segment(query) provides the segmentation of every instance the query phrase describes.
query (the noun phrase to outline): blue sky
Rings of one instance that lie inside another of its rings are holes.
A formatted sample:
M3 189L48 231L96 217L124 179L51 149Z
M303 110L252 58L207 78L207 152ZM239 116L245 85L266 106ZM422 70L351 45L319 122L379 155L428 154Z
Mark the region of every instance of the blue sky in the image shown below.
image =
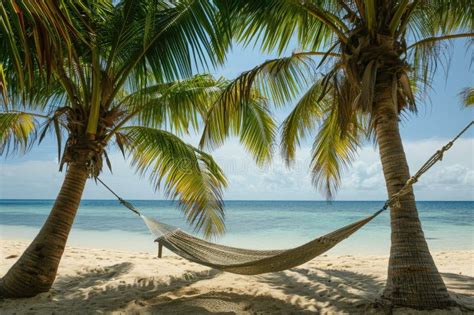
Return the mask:
M474 85L474 74L470 64L473 51L466 51L465 41L459 40L452 48L452 58L448 73L440 66L428 95L423 101L418 103L419 111L418 115L410 115L402 121L401 131L411 170L414 171L427 158L465 125L474 118L473 110L461 109L458 94L462 88ZM264 168L257 168L250 158L233 138L226 145L213 152L217 160L225 170L231 184L225 195L225 199L248 199L319 200L325 198L311 186L308 174L309 151L311 146L311 141L304 142L298 153L298 161L293 169L287 169L278 157L272 165ZM0 188L0 198L54 198L60 186L63 175L57 172L56 147L54 142L48 139L39 147L35 147L24 157L13 156L2 160L0 171L2 180ZM435 167L416 187L417 198L421 200L474 200L474 130L471 130L446 156L443 162ZM353 166L345 172L343 184L337 198L341 200L383 200L386 195L378 154L373 145L367 144L362 149ZM114 175L106 171L102 178L130 199L163 199L160 191L155 193L145 178L139 178L117 152L111 154L114 168ZM236 47L228 57L226 65L213 71L213 75L231 78L276 55L263 54L252 47L245 48ZM111 199L110 195L90 181L83 197L91 199ZM289 111L290 107L275 112L277 118L281 121ZM185 138L192 143L197 143L198 135Z

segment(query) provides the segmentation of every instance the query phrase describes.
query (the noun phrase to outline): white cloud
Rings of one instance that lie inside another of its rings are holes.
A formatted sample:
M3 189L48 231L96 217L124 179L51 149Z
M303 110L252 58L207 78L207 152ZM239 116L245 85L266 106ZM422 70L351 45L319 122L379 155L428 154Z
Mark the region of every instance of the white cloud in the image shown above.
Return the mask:
M276 157L272 164L261 168L257 167L251 158L235 140L212 153L224 170L229 180L229 187L225 193L225 199L255 199L264 200L301 199L308 200L325 198L312 187L308 169L310 148L306 147L299 150L296 164L291 168L287 168L281 158ZM415 188L417 200L474 200L474 138L458 140L442 161L425 174ZM30 161L4 163L0 167L0 173L2 180L0 191L0 198L55 198L64 174L59 174L56 161ZM372 146L366 146L360 150L358 158L344 174L341 188L337 196L338 200L381 200L386 198L385 185L377 149ZM146 179L136 175L119 153L111 154L114 173L106 172L101 178L127 199L163 199L164 195L160 192L156 193ZM444 139L429 139L418 141L409 141L405 143L405 149L412 173L422 165L427 158L448 141ZM109 199L113 197L103 188L90 181L83 196L89 199Z

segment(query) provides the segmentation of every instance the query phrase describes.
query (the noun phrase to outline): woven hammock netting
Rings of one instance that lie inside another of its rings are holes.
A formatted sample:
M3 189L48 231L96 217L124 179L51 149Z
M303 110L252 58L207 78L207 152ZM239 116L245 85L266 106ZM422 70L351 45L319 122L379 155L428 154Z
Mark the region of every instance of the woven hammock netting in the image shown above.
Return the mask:
M213 268L233 273L245 275L253 275L280 271L292 268L300 265L311 260L327 251L351 235L373 219L384 210L379 210L375 214L334 231L295 248L283 250L256 250L231 247L209 242L186 233L180 229L160 222L142 215L141 216L151 233L157 237L156 241L171 251L180 256L193 262Z

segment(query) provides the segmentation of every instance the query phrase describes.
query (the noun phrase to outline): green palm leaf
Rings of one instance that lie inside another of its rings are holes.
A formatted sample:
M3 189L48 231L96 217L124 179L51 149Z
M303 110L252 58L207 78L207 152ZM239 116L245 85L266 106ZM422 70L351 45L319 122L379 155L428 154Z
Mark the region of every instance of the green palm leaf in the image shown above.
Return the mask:
M38 126L34 116L26 113L18 113L2 112L0 115L0 155L16 152L24 152L29 149L34 141L37 131Z
M284 121L282 127L281 152L288 165L294 160L296 152L296 148L300 145L300 141L304 139L309 133L315 129L317 124L323 117L328 105L325 98L319 101L323 88L321 80L318 80L300 99L294 107L292 111Z
M121 103L120 108L131 113L135 113L132 120L143 126L165 129L180 133L188 133L191 128L195 130L199 129L199 123L201 118L206 117L208 109L214 104L226 84L222 79L217 80L209 75L198 75L188 79L161 84L151 85L143 89L141 89L126 97Z
M274 140L276 133L276 124L268 108L267 100L254 90L243 98L240 94L232 93L232 98L228 96L227 89L210 110L206 119L203 134L200 142L200 146L214 148L223 144L225 140L228 136L236 136L240 137L240 141L248 151L254 158L259 165L272 159Z
M258 101L251 102L247 102L247 106L242 107L240 134L240 141L244 146L253 156L257 164L261 165L265 162L271 161L272 157L274 143L276 135L276 124L264 102Z
M150 128L133 126L123 128L120 133L128 139L125 147L130 153L132 163L142 175L147 174L154 185L157 189L162 185L169 198L178 198L180 207L188 220L197 230L201 230L205 236L209 236L223 233L225 229L222 196L222 190L226 185L226 180L221 170L211 156L185 143L175 135L165 131Z
M409 35L418 40L431 36L442 35L458 32L463 30L471 32L474 27L474 21L472 17L474 16L474 9L471 1L467 0L452 1L448 0L432 0L430 1L414 1L413 9L408 12L401 21L402 28L400 29L401 33L406 29L402 25L406 25Z
M460 38L474 37L474 32L469 33L451 34L445 34L441 36L427 37L419 40L408 47L407 57L409 61L413 66L413 71L412 75L414 80L423 85L425 89L430 86L430 84L437 69L441 65L447 67L449 63L450 49L452 47L452 43L455 39Z
M332 199L340 184L343 168L347 167L353 160L360 144L362 133L360 128L361 123L354 114L349 130L342 130L338 120L338 107L334 107L326 114L321 127L315 139L312 150L311 171L313 185L326 195L327 199Z
M53 67L64 62L63 57L67 54L73 54L72 42L83 40L78 26L76 22L78 16L88 14L88 9L84 5L83 1L64 0L48 2L27 0L23 1L5 0L0 5L0 61L8 61L3 66L9 69L15 76L16 84L22 88L26 87L30 88L39 82L34 79L33 74L39 70L45 73L45 78L49 79Z
M296 97L308 84L314 77L316 65L311 57L303 53L296 53L288 57L269 60L242 74L232 81L224 92L222 98L226 101L232 102L233 99L244 99L252 96L252 90L256 89L265 97L270 99L277 105L284 105L288 101Z
M329 1L319 2L316 6L306 1L290 0L264 0L256 1L236 0L232 2L232 9L229 18L233 19L239 40L247 44L258 40L261 44L262 49L268 51L277 50L280 54L287 48L293 36L296 35L302 49L308 49L316 51L332 41L335 37L335 31L341 33L344 25L341 16L337 16L337 12L343 12L339 8L337 1Z
M465 88L460 94L462 101L462 102L465 107L469 107L474 106L474 88L470 87L472 88Z
M114 43L113 55L116 57L110 60L117 64L117 82L124 82L131 74L143 79L148 69L152 71L157 82L161 83L191 76L193 72L193 66L202 65L206 68L208 63L214 65L224 60L224 53L230 43L224 35L226 30L225 24L219 17L218 11L219 7L219 2L199 0L186 0L171 2L158 2L149 0L140 2L131 8L126 2L117 9L121 18L118 18L116 28L121 30L124 20L128 21L126 31L130 35L111 30L112 38L107 41Z

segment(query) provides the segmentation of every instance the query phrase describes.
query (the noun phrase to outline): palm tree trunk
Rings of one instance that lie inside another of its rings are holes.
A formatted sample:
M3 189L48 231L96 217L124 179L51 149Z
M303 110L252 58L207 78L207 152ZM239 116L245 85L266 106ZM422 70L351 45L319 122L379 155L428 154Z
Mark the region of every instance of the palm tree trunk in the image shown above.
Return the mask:
M391 207L391 247L386 286L382 297L394 306L400 306L423 309L445 308L453 305L444 283L439 273L431 255L423 233L416 206L413 190L400 198L400 204ZM399 131L399 116L395 105L392 100L391 88L379 89L379 94L377 98L376 134L388 195L391 196L401 189L410 176L407 162Z
M0 281L0 296L17 298L20 297L30 297L42 292L48 291L51 287L55 279L59 263L65 248L66 242L74 220L88 176L87 168L82 164L70 163L63 184L53 207L45 223L37 236L15 264L11 268L7 273Z

